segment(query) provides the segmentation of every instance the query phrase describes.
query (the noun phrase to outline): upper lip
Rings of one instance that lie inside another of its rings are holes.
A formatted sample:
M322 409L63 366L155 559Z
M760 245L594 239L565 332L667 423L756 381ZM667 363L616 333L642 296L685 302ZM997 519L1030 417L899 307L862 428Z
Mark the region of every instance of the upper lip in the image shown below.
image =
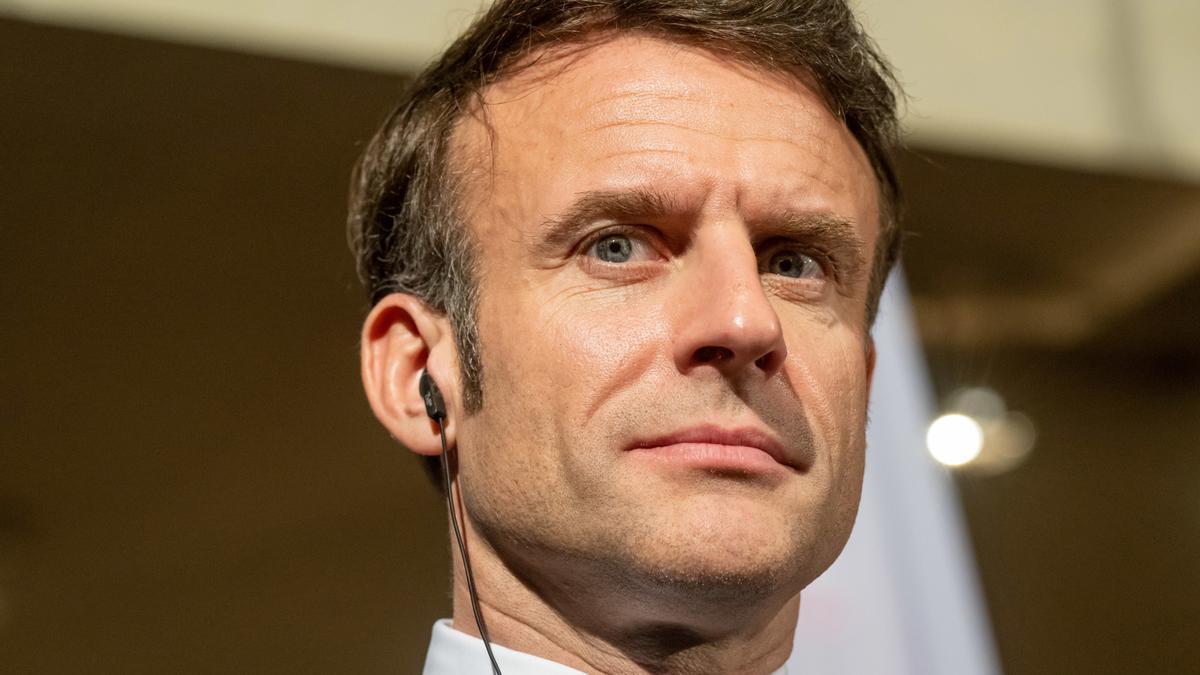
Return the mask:
M756 448L765 452L781 464L798 469L804 468L798 458L789 455L785 447L774 435L753 427L744 427L728 428L715 425L701 425L683 429L659 436L636 440L628 449L663 447L671 445L687 443L699 443L732 446L743 446Z

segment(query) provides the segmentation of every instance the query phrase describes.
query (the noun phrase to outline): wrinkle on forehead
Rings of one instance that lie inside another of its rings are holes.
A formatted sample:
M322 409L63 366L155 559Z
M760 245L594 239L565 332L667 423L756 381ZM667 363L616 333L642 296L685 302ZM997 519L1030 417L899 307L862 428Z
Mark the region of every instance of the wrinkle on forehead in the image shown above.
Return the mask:
M815 161L802 173L835 191L841 188L838 165L847 148L874 186L874 173L857 139L832 113L807 73L768 71L725 54L652 36L626 34L597 36L587 41L544 49L517 66L514 73L489 85L457 124L452 139L452 167L462 181L463 214L478 213L494 196L502 175L518 178L519 192L536 190L522 168L539 152L545 158L556 158L575 150L596 151L593 160L637 153L687 154L695 142L677 136L654 134L654 127L709 134L715 139L790 144ZM743 77L733 82L733 89L746 88L747 96L739 98L715 82L728 82L731 69ZM623 147L612 134L640 134L636 148ZM669 65L677 60L700 75L683 79ZM509 194L509 207L524 198L532 195ZM650 58L645 58L647 44L654 46ZM577 139L586 134L596 134L580 144Z

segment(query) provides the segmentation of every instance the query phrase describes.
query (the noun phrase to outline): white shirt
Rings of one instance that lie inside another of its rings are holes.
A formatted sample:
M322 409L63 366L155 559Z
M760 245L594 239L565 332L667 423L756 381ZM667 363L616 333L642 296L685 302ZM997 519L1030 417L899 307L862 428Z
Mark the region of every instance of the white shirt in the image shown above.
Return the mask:
M451 619L442 619L435 622L422 675L488 675L492 672L491 664L482 640L452 628ZM490 646L503 675L583 675L581 671L535 656L507 648L494 643ZM788 675L787 664L772 675Z

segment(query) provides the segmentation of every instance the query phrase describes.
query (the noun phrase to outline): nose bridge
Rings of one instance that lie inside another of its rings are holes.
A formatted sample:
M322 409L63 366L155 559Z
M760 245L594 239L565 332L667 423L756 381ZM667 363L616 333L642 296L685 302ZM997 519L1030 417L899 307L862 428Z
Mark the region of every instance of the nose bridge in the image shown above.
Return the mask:
M693 243L693 251L684 259L686 301L680 302L675 349L677 363L682 371L708 364L729 375L752 368L771 376L781 366L786 353L780 320L763 287L753 246L742 223L726 221L702 228Z

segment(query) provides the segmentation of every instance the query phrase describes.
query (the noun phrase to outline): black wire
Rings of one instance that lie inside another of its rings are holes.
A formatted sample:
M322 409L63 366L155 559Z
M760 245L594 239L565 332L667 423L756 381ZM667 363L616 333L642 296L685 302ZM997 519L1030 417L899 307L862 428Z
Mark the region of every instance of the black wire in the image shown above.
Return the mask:
M453 529L463 563L470 600L478 630L483 641L491 664L494 675L502 675L500 669L492 651L489 638L480 611L471 568L461 532L457 520L452 497L450 474L447 457L448 453L445 432L440 420L437 420L442 446L441 461L446 498Z

